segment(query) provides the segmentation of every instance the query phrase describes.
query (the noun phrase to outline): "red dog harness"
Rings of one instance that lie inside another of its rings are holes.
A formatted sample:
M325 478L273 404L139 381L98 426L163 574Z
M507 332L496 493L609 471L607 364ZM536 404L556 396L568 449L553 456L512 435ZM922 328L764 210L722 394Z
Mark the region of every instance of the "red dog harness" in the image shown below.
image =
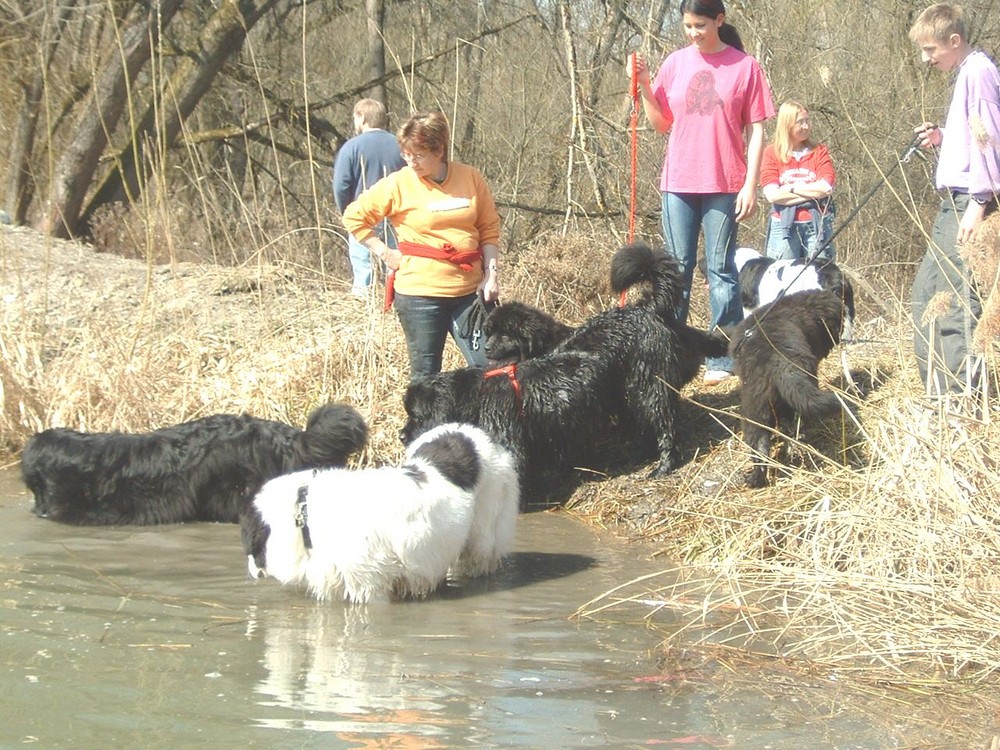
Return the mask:
M449 243L440 248L429 245L405 241L399 241L398 250L404 255L427 258L449 262L466 271L472 270L476 262L481 263L483 258L482 249L478 248L474 251L458 251ZM383 311L387 311L391 308L394 298L394 289L395 269L390 269L386 276L385 297Z
M523 404L521 386L517 378L517 363L512 363L507 365L484 372L484 379L502 375L506 375L510 382L519 406L519 413L523 413Z

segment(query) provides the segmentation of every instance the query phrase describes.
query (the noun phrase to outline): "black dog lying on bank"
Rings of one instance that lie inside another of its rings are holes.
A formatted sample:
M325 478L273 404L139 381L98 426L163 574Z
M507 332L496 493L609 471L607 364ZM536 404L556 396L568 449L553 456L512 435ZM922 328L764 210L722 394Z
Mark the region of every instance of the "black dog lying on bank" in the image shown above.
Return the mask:
M238 522L262 485L275 476L303 469L346 465L347 458L367 443L367 424L352 406L329 403L312 411L304 431L286 424L245 415L214 415L146 433L87 433L61 428L48 429L31 437L22 453L21 468L23 481L34 496L33 510L39 517L77 525L161 524L194 521Z

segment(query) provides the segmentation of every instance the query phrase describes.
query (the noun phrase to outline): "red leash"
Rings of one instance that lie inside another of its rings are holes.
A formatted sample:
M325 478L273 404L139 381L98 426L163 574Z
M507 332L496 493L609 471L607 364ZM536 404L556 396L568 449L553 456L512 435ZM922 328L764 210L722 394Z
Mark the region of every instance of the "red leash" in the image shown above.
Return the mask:
M639 91L637 68L637 52L631 52L631 61L630 92L631 104L629 129L630 141L630 207L627 240L629 244L634 241L637 210L637 181L638 147ZM627 300L627 290L622 290L619 297L619 306L624 307Z

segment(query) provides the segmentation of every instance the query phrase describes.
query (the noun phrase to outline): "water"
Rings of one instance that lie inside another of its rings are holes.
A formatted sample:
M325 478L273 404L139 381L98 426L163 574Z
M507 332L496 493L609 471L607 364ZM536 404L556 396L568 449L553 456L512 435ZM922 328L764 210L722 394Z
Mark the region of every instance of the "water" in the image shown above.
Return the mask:
M247 579L237 526L198 524L153 528L77 528L35 518L15 472L2 471L0 483L0 749L37 745L46 748L180 748L211 743L219 747L321 748L441 748L464 747L564 748L610 747L895 748L912 728L884 718L900 712L897 706L845 699L838 687L823 680L804 681L792 675L764 686L752 675L741 681L708 665L687 673L663 673L657 646L670 622L664 614L653 629L642 624L641 611L600 622L571 617L581 604L623 582L664 566L645 557L643 548L622 544L563 514L529 514L520 519L517 551L497 576L443 592L427 600L360 607L316 603L296 588Z

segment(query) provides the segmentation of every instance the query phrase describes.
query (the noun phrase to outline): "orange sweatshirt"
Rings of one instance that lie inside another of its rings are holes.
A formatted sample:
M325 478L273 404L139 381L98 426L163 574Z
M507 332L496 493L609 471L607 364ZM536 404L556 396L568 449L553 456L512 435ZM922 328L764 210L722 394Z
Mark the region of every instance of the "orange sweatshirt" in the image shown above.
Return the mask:
M441 184L420 177L408 166L383 178L348 205L343 214L343 226L362 243L372 235L374 227L385 217L391 221L400 240L441 248L449 244L459 251L475 251L484 244L499 245L500 219L491 193L481 173L473 167L451 161L445 180ZM458 297L474 292L482 281L483 271L481 263L466 271L447 261L404 255L395 277L395 288L398 293L421 296Z

